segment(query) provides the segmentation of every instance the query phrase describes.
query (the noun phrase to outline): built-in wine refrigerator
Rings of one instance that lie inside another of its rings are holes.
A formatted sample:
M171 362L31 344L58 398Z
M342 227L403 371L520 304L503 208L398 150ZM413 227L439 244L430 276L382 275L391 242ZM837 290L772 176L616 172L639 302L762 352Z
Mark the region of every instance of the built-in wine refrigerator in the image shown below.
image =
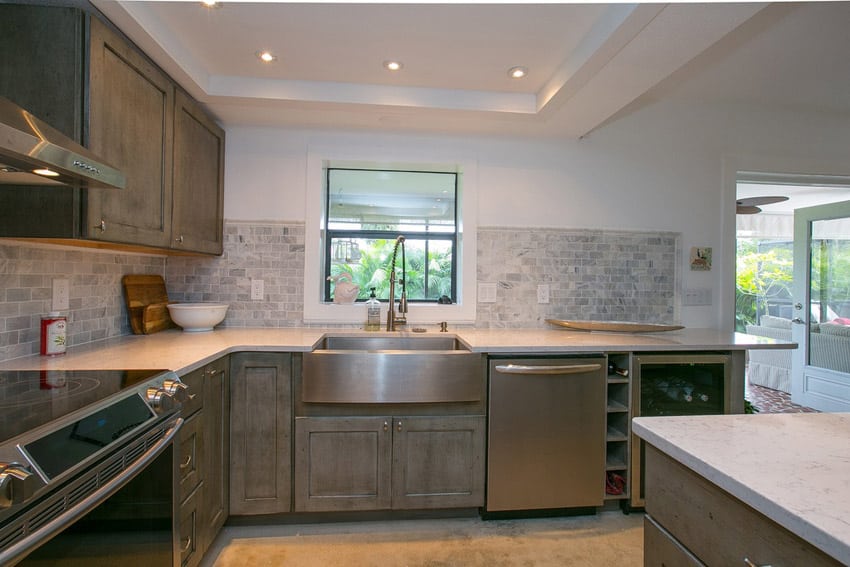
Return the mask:
M633 359L632 396L632 416L706 415L728 413L739 413L743 411L743 384L733 377L733 367L740 363L736 353L702 354L695 353L669 354L637 354ZM631 489L630 507L641 508L644 504L644 481L643 477L644 441L631 434Z

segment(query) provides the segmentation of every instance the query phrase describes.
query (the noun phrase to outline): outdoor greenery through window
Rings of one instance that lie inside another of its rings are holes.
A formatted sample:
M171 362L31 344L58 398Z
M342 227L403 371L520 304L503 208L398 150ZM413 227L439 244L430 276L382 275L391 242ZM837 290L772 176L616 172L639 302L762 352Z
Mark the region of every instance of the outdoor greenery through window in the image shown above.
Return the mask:
M366 300L374 286L378 299L388 299L390 268L394 246L398 235L404 235L404 258L399 248L395 272L403 279L409 302L433 302L445 295L455 302L457 279L457 224L456 220L457 172L438 172L327 168L327 188L325 238L324 301L333 301L336 281L344 282L350 276L354 284L359 285L358 301ZM407 270L402 275L402 259Z

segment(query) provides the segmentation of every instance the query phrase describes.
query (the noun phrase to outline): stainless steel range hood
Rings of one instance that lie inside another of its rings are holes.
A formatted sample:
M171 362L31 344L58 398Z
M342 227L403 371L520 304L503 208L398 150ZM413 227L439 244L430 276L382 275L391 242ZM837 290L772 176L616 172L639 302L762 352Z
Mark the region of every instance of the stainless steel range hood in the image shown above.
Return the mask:
M120 171L108 165L87 149L64 135L7 99L0 96L0 185L77 185L93 188L125 188L125 177Z

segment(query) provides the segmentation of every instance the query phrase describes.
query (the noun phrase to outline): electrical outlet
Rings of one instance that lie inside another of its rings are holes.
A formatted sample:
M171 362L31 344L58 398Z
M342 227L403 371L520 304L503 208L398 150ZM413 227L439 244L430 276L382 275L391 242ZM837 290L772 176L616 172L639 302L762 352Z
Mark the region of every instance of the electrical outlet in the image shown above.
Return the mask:
M495 303L497 300L497 287L496 283L478 283L478 302L483 303Z
M52 283L53 290L52 295L52 307L51 311L63 311L69 309L69 298L70 288L69 279L54 279Z
M690 306L707 306L712 304L712 293L710 288L689 288L684 291L683 305Z
M538 304L548 304L550 301L550 288L549 284L539 284L537 287L537 300Z
M251 300L264 300L264 281L260 279L251 279Z

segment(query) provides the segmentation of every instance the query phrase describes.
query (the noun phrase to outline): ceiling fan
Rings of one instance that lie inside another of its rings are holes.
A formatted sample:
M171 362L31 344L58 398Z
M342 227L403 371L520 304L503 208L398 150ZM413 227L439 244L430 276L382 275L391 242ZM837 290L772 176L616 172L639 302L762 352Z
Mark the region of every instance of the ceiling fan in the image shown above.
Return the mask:
M736 214L755 214L761 212L762 210L760 206L786 201L790 198L786 196L763 196L759 197L753 197L738 199L736 202Z

